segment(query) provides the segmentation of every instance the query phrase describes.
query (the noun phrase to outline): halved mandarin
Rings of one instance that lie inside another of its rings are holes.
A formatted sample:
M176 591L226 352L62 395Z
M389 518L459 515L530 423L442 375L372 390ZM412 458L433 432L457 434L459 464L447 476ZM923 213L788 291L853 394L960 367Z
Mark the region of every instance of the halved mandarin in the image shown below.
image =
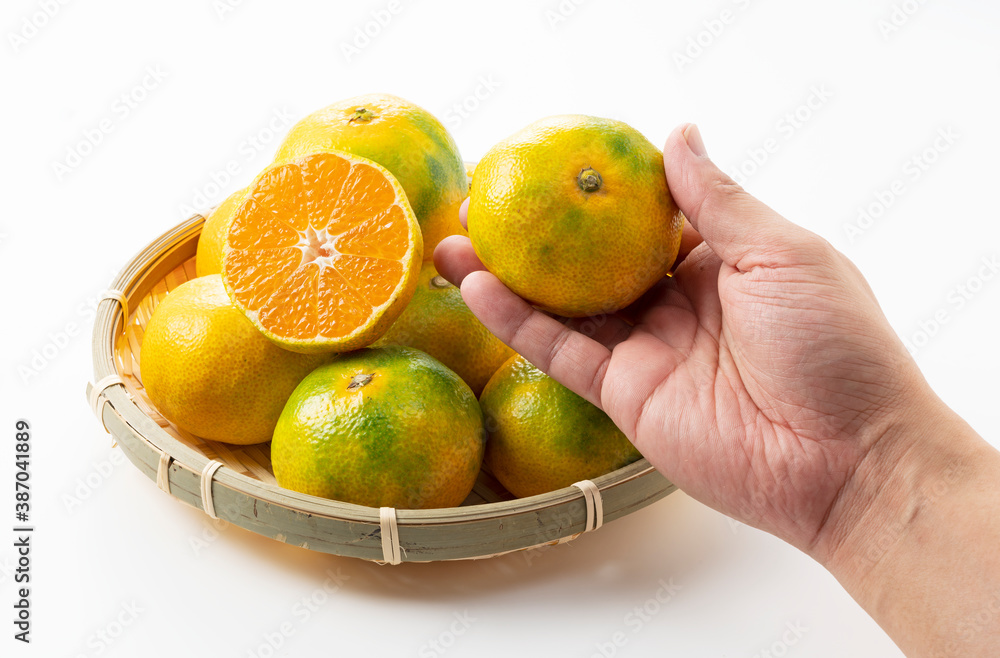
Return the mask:
M325 150L271 165L256 178L229 224L223 255L223 281L232 300L265 335L280 346L298 352L348 351L366 346L379 338L401 313L414 293L422 259L422 240L419 225L400 185L386 169L367 159L332 150Z

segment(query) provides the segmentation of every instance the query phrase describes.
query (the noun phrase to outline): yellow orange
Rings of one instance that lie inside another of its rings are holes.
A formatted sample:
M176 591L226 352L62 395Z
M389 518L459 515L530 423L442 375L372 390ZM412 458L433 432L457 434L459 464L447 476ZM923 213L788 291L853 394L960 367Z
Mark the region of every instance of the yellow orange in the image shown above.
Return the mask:
M212 274L220 274L222 270L222 260L227 228L235 212L245 197L246 189L241 189L228 197L212 211L206 219L198 242L196 258L196 273L198 277Z
M147 395L162 415L186 431L207 439L236 444L254 444L270 440L276 423L288 397L306 374L327 360L327 356L297 354L280 348L264 337L231 302L223 286L220 276L216 274L190 280L170 292L155 309L145 329L140 356L140 375Z

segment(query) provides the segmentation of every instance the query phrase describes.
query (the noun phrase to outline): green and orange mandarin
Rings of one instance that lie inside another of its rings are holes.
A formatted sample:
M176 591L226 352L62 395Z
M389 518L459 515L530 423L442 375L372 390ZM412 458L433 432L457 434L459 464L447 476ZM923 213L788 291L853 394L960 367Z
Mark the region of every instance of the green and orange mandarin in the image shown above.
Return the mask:
M365 157L380 164L390 171L401 184L420 225L423 236L425 260L430 260L436 245L446 236L465 233L458 218L458 211L468 192L468 180L464 164L455 141L441 122L425 109L398 97L386 94L369 94L337 102L306 117L294 125L277 151L275 160L279 161L324 149L334 149Z
M348 353L308 374L291 395L275 429L271 449L273 471L280 486L303 493L366 506L412 509L460 506L471 491L479 473L484 450L483 415L472 391L456 374L425 353L405 347L388 347Z
M563 386L518 355L512 358L495 373L481 395L480 400L489 433L484 465L513 495L520 497L531 496L555 490L614 471L640 458L640 454L626 437L603 411Z
M537 306L561 315L577 317L615 311L628 305L668 273L679 249L683 218L669 192L661 152L640 133L621 121L578 115L563 115L540 120L494 146L476 165L471 184L468 227L472 245L483 264L514 292Z

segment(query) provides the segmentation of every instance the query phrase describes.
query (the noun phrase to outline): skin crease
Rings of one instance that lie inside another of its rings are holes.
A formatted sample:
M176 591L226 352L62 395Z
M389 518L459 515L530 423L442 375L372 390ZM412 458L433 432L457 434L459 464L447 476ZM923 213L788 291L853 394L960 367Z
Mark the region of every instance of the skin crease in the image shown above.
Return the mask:
M740 188L710 161L697 128L690 124L675 129L663 149L670 192L689 220L676 269L631 307L608 317L561 320L532 309L483 268L466 237L454 236L441 243L433 256L439 272L461 288L467 305L493 333L553 378L605 410L649 461L692 497L738 520L775 534L823 563L909 656L1000 655L1000 560L990 548L1000 541L1000 524L994 511L1000 504L1000 455L936 397L887 321L860 270L822 238L786 220ZM993 624L970 622L992 614Z

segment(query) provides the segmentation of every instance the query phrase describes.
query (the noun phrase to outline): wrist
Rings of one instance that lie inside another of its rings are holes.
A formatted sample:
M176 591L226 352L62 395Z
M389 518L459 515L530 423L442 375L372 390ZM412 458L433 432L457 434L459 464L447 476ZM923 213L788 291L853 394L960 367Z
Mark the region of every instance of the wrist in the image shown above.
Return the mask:
M1000 556L995 549L1000 540L1000 454L928 390L926 395L891 423L872 445L843 490L811 552L909 655L977 655L998 638L965 626L1000 603Z
M916 522L934 505L946 499L953 499L960 490L975 480L982 464L981 451L992 450L966 423L932 394L885 424L861 460L836 501L810 553L841 580L865 581L873 577L898 545L911 533Z

